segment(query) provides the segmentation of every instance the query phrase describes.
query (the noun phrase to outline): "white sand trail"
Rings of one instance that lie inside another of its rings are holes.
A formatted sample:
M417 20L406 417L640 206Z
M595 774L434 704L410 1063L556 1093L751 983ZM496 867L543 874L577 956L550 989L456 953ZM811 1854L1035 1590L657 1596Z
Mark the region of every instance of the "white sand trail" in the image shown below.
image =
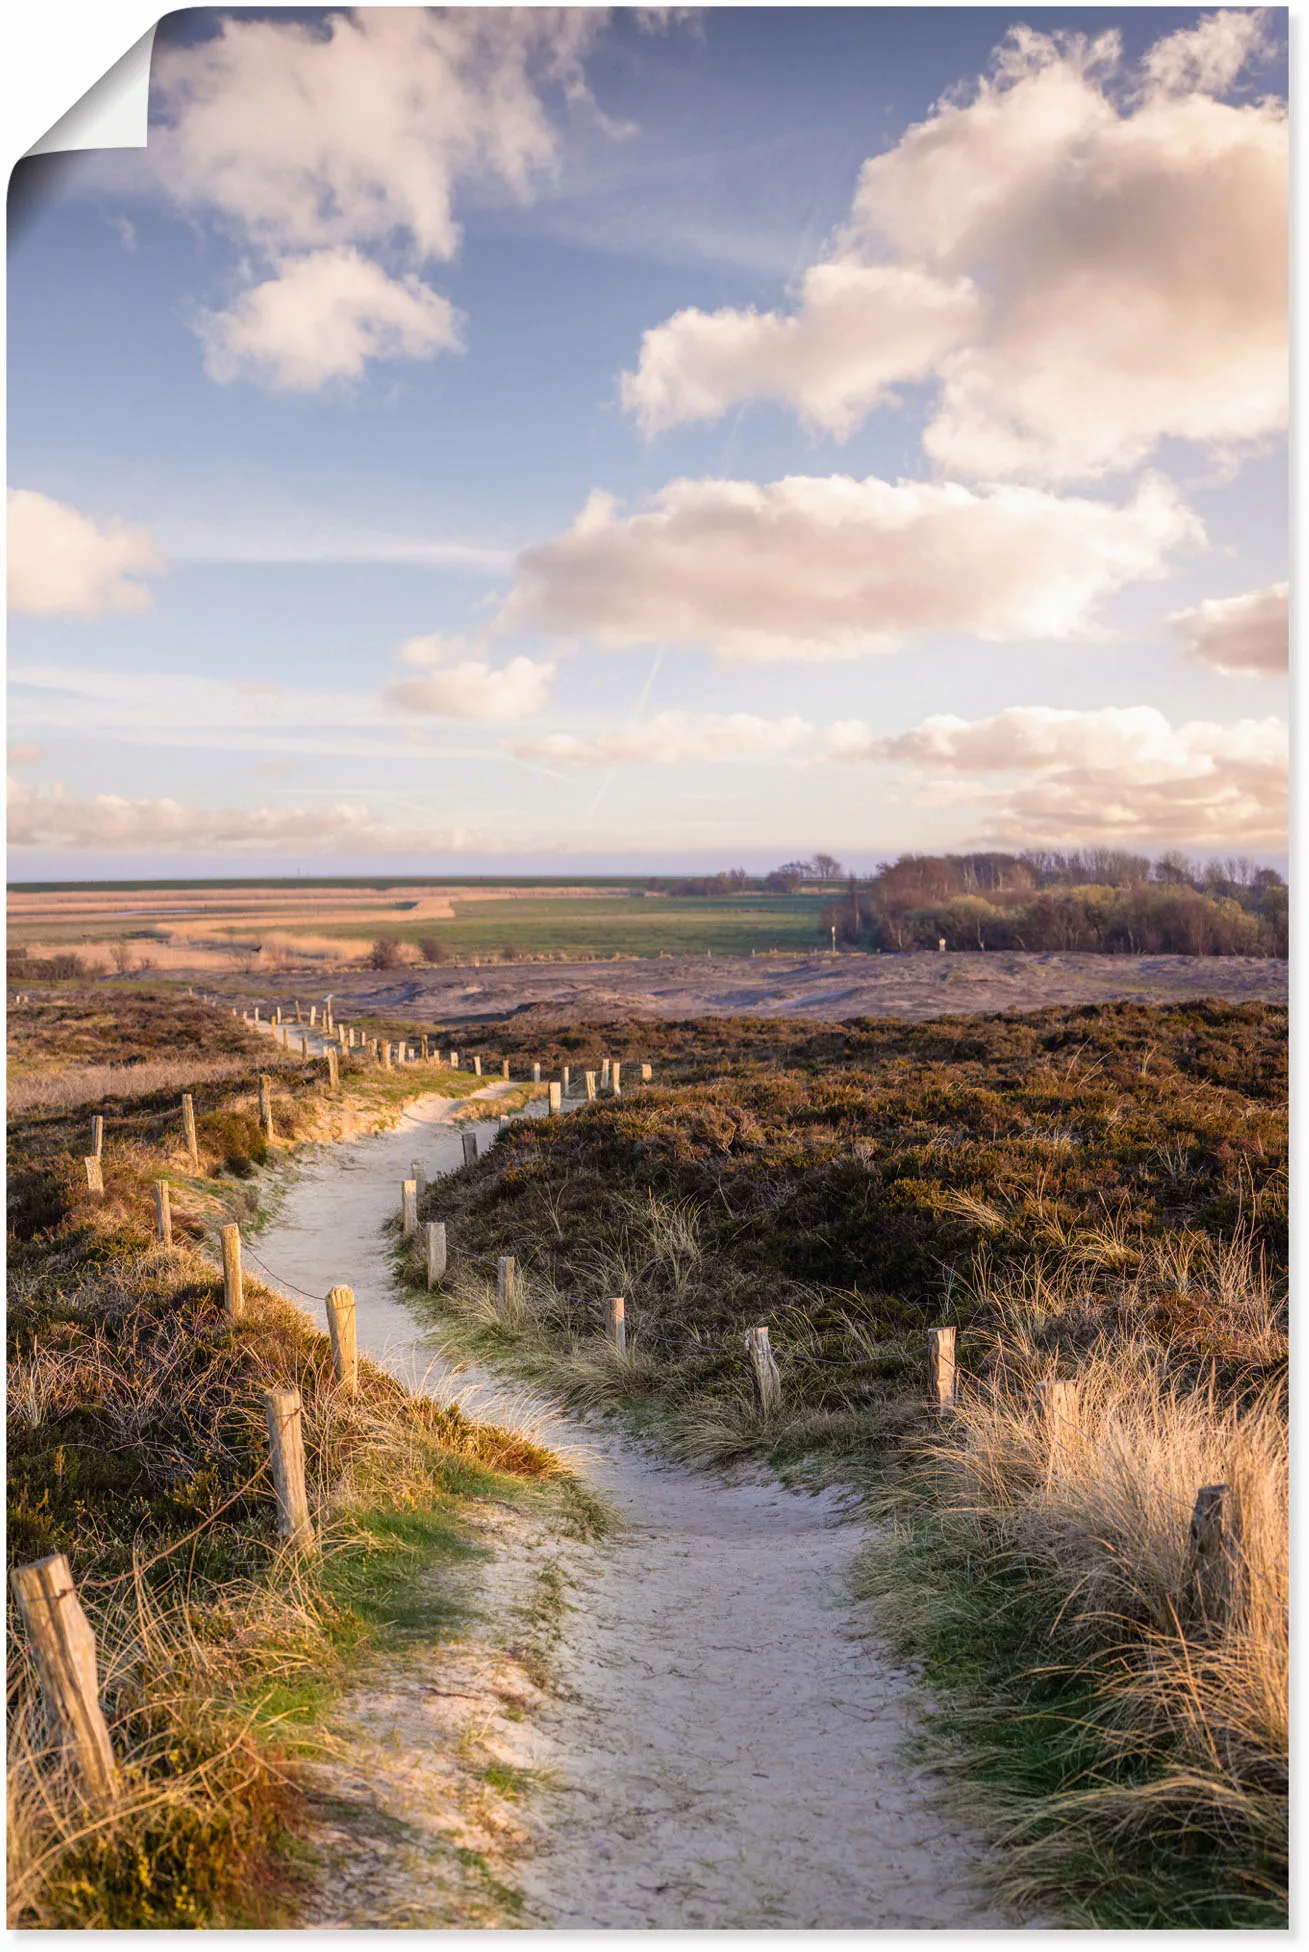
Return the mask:
M538 1434L569 1451L629 1520L619 1541L571 1555L572 1603L558 1660L561 1685L540 1711L560 1783L543 1844L518 1874L532 1913L563 1929L1006 1927L1016 1922L993 1907L982 1876L989 1843L947 1806L933 1772L906 1759L903 1744L925 1702L912 1678L888 1660L846 1592L851 1563L863 1537L835 1494L795 1495L768 1481L733 1481L668 1465L606 1428L580 1424L518 1386L442 1362L394 1291L386 1222L398 1209L400 1183L417 1157L432 1179L462 1162L451 1100L429 1099L412 1106L397 1131L307 1153L278 1216L253 1250L322 1327L324 1310L295 1291L321 1295L342 1280L355 1289L360 1350L419 1388ZM483 1148L495 1137L491 1123L477 1129Z

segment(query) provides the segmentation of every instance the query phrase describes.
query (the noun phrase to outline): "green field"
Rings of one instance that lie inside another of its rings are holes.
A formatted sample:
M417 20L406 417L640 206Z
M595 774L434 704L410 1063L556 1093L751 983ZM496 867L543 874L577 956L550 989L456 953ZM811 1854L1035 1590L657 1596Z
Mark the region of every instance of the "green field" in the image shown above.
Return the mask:
M579 956L718 954L737 955L774 950L802 953L821 949L820 904L813 896L749 894L719 898L637 897L487 901L455 901L455 919L406 923L400 918L377 925L350 922L326 924L321 932L347 942L367 942L383 934L412 945L427 937L440 941L454 960L500 956L507 948L524 957L547 954Z

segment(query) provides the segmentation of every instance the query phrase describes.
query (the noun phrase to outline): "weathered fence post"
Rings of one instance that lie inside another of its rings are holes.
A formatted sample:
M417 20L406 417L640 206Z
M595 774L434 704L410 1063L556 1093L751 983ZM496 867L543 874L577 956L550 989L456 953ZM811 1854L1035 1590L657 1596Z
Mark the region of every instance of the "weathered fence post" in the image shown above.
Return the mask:
M600 1083L602 1089L607 1090L610 1085L611 1062L607 1057L602 1060Z
M652 1064L648 1062L643 1062L640 1067L641 1083L648 1083L652 1082L653 1073Z
M328 1325L335 1379L352 1396L357 1390L357 1360L356 1307L354 1293L348 1286L338 1285L330 1289L326 1302Z
M46 1707L66 1749L71 1751L87 1791L95 1800L108 1801L116 1790L117 1774L109 1733L99 1699L95 1636L78 1599L66 1555L56 1554L14 1569L10 1580L31 1642Z
M780 1404L780 1378L770 1345L769 1329L765 1326L759 1326L746 1331L745 1344L752 1368L757 1393L762 1410L767 1415Z
M515 1310L516 1298L516 1284L515 1261L513 1256L500 1256L497 1265L497 1315L501 1321L508 1321Z
M305 1478L305 1460L301 1395L298 1389L280 1390L271 1389L263 1392L269 1438L271 1469L278 1507L278 1534L283 1541L309 1550L314 1545L314 1534L309 1512Z
M91 1123L92 1133L91 1154L100 1159L103 1154L104 1120L103 1115L93 1115Z
M611 1065L610 1082L611 1095L617 1096L621 1095L621 1064L616 1061Z
M625 1353L626 1346L625 1302L623 1296L609 1298L609 1336L618 1353Z
M553 1115L560 1113L562 1104L562 1095L560 1082L553 1081L548 1084L548 1114Z
M329 1089L335 1090L339 1087L340 1075L338 1054L336 1048L329 1048L326 1052Z
M479 1077L482 1075L482 1066L480 1054L475 1054L472 1060L472 1066L474 1074Z
M560 1079L562 1094L566 1097L570 1091L570 1067L566 1065L561 1067L561 1075Z
M234 1223L223 1227L221 1231L223 1262L225 1310L229 1318L234 1320L240 1318L244 1311L244 1304L241 1259L241 1243L239 1226Z
M929 1329L928 1335L929 1399L932 1408L939 1413L954 1407L956 1399L956 1330L954 1326Z
M407 1240L413 1237L417 1227L417 1185L415 1179L407 1179L402 1182L402 1204L401 1208L402 1230L402 1237Z
M271 1143L273 1139L273 1121L271 1079L267 1074L260 1074L258 1092L259 1100L259 1120L266 1140Z
M452 1049L449 1056L449 1068L456 1071L459 1067L459 1051Z
M1224 1483L1201 1487L1196 1498L1189 1529L1189 1566L1201 1612L1206 1621L1216 1620L1223 1614L1231 1555L1225 1509L1230 1486Z
M315 1027L316 1023L316 1006L311 1004L309 1010L309 1023L310 1027Z
M505 1080L510 1079L510 1062L507 1057L502 1060L501 1076Z
M393 1069L392 1046L389 1040L383 1040L380 1046L382 1068L389 1071Z
M411 1165L411 1176L416 1184L418 1197L420 1201L425 1197L427 1186L427 1180L424 1166L420 1160L412 1160Z
M585 1095L588 1101L594 1101L597 1095L596 1074L588 1069L584 1074Z
M160 1179L153 1181L156 1218L156 1233L158 1242L165 1247L171 1247L172 1241L170 1190L167 1181Z
M533 1062L532 1069L532 1083L541 1083L541 1064L538 1062Z
M101 1158L91 1155L85 1158L84 1163L88 1192L97 1195L103 1195L104 1189Z
M447 1263L446 1223L428 1222L426 1229L426 1259L427 1287L432 1290L444 1276Z
M462 1135L463 1162L466 1167L477 1162L478 1155L477 1135L473 1132L465 1131Z
M429 1037L425 1034L420 1037L420 1051L422 1060L426 1062L429 1058Z
M181 1108L185 1143L194 1171L199 1169L198 1143L192 1094L183 1094L181 1101Z

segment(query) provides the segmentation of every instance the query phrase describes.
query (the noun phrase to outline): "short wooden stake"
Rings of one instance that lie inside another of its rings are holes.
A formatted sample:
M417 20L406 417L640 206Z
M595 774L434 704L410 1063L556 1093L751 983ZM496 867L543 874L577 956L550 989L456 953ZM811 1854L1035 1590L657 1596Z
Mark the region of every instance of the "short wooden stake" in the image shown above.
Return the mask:
M311 1550L315 1541L309 1512L305 1478L305 1460L301 1395L298 1389L264 1391L263 1396L269 1437L271 1469L278 1507L278 1535L283 1542Z
M84 1163L88 1192L97 1195L103 1195L104 1188L101 1158L91 1155L85 1158Z
M403 1238L407 1240L413 1236L417 1227L417 1185L415 1179L407 1179L402 1182L402 1200L401 1213Z
M609 1298L609 1336L618 1353L625 1353L626 1347L625 1301L622 1296Z
M66 1555L56 1554L14 1569L10 1579L33 1650L38 1676L49 1716L65 1750L71 1753L89 1796L100 1802L111 1800L117 1785L117 1769L99 1695L95 1636L78 1599Z
M481 1054L475 1054L472 1061L473 1070L474 1074L480 1077L482 1074Z
M766 1416L780 1405L781 1394L779 1373L770 1346L769 1329L762 1325L746 1331L745 1344L752 1368L760 1405Z
M455 1049L451 1049L449 1057L449 1068L456 1071L459 1067L459 1063L460 1053Z
M392 1046L389 1041L383 1041L380 1048L382 1067L388 1071L393 1069Z
M508 1080L510 1076L510 1063L507 1057L502 1060L502 1078Z
M193 1169L199 1170L199 1156L193 1098L191 1094L183 1094L181 1104L184 1139Z
M103 1154L104 1120L103 1115L94 1115L91 1122L92 1132L91 1152L96 1158L101 1158Z
M553 1081L548 1084L548 1113L551 1115L560 1114L562 1106L562 1094L560 1082Z
M420 1039L420 1048L422 1060L427 1061L429 1058L429 1039L427 1035L423 1035Z
M327 1297L326 1306L334 1375L337 1382L348 1394L355 1395L357 1387L356 1303L353 1291L346 1285L332 1287Z
M271 1142L273 1138L273 1122L271 1080L265 1073L259 1077L259 1119L266 1139Z
M601 1088L607 1090L610 1084L610 1078L611 1064L609 1059L605 1057L602 1061L600 1082Z
M614 1062L611 1067L610 1084L612 1095L617 1096L621 1095L621 1066L620 1062Z
M929 1400L931 1407L939 1413L954 1407L956 1400L956 1327L950 1326L930 1329L928 1335Z
M1226 1506L1229 1490L1227 1483L1202 1486L1197 1495L1189 1528L1189 1564L1201 1613L1208 1622L1222 1617L1229 1582L1230 1560Z
M534 1062L532 1066L532 1083L541 1083L541 1066L539 1062Z
M585 1095L588 1101L594 1101L597 1095L596 1074L588 1069L584 1074Z
M153 1181L156 1218L156 1233L158 1242L165 1247L172 1247L170 1191L167 1181L160 1179Z
M309 1023L310 1027L314 1027L316 1023L316 1006L311 1005L309 1011Z
M564 1096L568 1096L570 1089L570 1066L563 1066L561 1069L561 1077L560 1079L562 1092Z
M428 1222L426 1229L426 1258L427 1286L429 1290L433 1289L443 1277L447 1266L447 1247L445 1222Z
M334 1048L329 1048L326 1054L327 1059L328 1079L329 1088L333 1090L339 1088L340 1076L338 1051Z
M652 1082L653 1073L652 1064L648 1062L643 1062L640 1067L641 1083L648 1083Z
M241 1242L239 1226L235 1223L224 1226L221 1231L224 1281L224 1302L227 1315L232 1320L239 1319L244 1313L243 1285L241 1259Z
M515 1261L513 1256L501 1256L497 1264L497 1315L502 1322L508 1320L515 1310L516 1298L516 1284Z
M478 1156L477 1134L466 1130L462 1135L463 1163L468 1166L476 1163Z

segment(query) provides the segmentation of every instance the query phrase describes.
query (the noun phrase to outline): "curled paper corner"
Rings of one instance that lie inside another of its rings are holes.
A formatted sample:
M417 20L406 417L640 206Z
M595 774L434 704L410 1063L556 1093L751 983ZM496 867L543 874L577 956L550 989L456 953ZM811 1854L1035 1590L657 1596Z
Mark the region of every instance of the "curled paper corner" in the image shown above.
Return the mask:
M147 145L150 66L156 27L152 26L25 154L30 157L81 150L120 148L143 148Z

